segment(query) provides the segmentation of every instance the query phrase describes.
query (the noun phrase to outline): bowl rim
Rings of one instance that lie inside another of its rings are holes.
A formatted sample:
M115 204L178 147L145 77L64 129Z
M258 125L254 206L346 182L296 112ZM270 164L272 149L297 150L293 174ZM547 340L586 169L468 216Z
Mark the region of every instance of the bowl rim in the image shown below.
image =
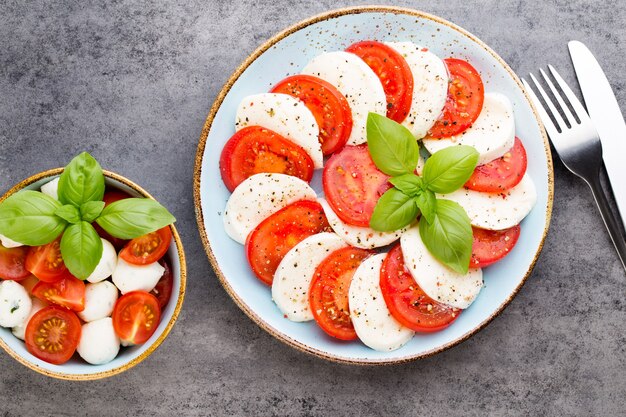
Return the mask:
M2 338L0 338L0 345L9 355L28 368L46 376L62 380L81 381L97 380L114 376L132 368L140 363L154 352L167 337L178 318L184 299L186 288L186 277L187 273L184 249L180 236L174 224L170 225L177 251L180 265L180 288L176 305L171 318L164 330L159 336L143 353L132 360L111 370L82 374L72 374L44 369L36 365L10 348ZM31 176L16 184L0 197L0 203L11 195L43 179L59 175L63 172L64 168L57 168L47 170ZM114 172L103 170L103 174L107 178L112 179L136 191L145 197L155 200L153 196L134 182Z
M553 208L554 182L553 162L549 142L543 125L533 104L523 86L520 79L505 61L493 50L477 37L459 26L440 17L415 9L393 6L374 5L370 6L356 6L336 9L312 16L292 25L272 36L253 51L234 71L222 88L211 107L200 135L195 161L193 182L194 200L198 230L207 256L222 286L243 312L260 327L277 339L298 350L332 362L354 365L382 365L399 364L430 357L464 342L484 328L506 308L521 289L531 274L544 245L549 228ZM215 117L227 94L246 69L267 50L286 37L304 28L319 22L343 16L364 13L384 13L401 14L426 19L451 28L475 43L496 59L518 85L534 115L543 140L548 168L548 192L546 209L546 219L542 236L532 261L521 282L496 310L490 316L477 326L461 336L443 345L422 353L398 358L372 359L357 359L344 357L320 350L298 341L282 333L270 325L254 311L247 306L226 280L213 253L206 231L200 193L202 166L207 139Z

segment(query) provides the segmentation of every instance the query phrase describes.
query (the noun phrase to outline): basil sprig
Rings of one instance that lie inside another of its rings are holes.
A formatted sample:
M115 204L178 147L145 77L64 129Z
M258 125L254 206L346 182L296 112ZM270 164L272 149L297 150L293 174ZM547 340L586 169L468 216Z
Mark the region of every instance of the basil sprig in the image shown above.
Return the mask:
M383 194L377 203L370 221L370 227L375 230L384 232L398 230L414 222L420 213L424 221L420 222L420 235L427 249L440 261L455 271L464 274L469 270L473 238L470 220L463 208L455 202L441 198L437 198L437 194L451 193L464 185L472 174L478 162L479 154L473 147L461 145L449 147L435 153L428 158L424 166L422 178L415 174L419 153L418 143L409 130L392 120L380 115L369 113L367 123L367 137L370 154L377 167L383 172L391 176L389 182L394 186Z
M72 160L65 168L60 178L58 191L59 201L38 191L24 190L12 195L0 203L0 233L12 240L30 246L38 246L47 244L61 237L60 244L61 254L66 266L73 275L80 279L86 279L96 268L102 256L103 248L102 241L91 223L95 221L112 236L124 239L133 239L152 232L175 222L175 218L161 205L154 200L143 198L130 198L117 201L105 207L103 200L105 189L105 180L101 166L90 154L83 152Z

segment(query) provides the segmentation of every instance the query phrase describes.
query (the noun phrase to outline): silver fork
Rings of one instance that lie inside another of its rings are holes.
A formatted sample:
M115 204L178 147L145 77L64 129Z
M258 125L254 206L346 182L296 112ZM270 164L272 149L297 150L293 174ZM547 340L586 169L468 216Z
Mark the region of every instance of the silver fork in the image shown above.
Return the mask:
M522 80L527 91L535 105L554 147L565 166L573 173L584 180L590 187L612 241L617 251L623 266L626 270L626 243L601 185L600 178L600 173L602 165L602 148L598 133L586 111L573 92L554 68L549 64L549 70L570 103L579 121L575 119L559 92L545 72L540 68L541 75L551 91L567 120L566 124L553 102L531 72L530 76L535 86L543 98L556 123L556 126L526 80Z

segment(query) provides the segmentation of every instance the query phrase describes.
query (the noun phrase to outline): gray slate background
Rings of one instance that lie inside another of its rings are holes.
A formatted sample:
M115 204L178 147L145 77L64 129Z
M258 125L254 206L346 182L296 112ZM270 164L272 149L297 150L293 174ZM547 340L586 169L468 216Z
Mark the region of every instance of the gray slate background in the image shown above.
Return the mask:
M516 299L491 325L462 345L431 358L409 364L378 368L353 367L328 363L299 352L273 339L245 316L223 291L205 256L196 227L191 182L196 145L209 107L231 72L258 45L279 30L313 14L361 2L309 1L187 1L155 3L146 1L28 1L1 0L0 5L0 193L35 172L67 164L69 157L87 149L108 169L129 177L147 188L176 215L187 251L189 276L187 296L180 319L167 340L149 359L125 374L104 381L81 383L57 381L38 375L0 351L0 411L4 415L303 415L624 415L626 407L626 278L586 187L555 160L556 192L552 228L534 273ZM570 82L574 80L565 42L575 38L586 41L605 68L622 107L626 111L626 6L619 0L591 2L569 0L537 4L511 0L392 2L428 11L461 25L489 44L521 75L552 62Z

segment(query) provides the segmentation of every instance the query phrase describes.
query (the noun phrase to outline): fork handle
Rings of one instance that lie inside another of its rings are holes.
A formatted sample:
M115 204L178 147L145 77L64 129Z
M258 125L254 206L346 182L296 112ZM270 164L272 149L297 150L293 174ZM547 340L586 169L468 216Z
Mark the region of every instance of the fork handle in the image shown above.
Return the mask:
M602 218L609 233L611 239L616 249L623 266L626 270L626 241L621 233L621 230L611 209L607 198L600 183L599 175L593 177L593 180L587 181L590 187L601 214Z

